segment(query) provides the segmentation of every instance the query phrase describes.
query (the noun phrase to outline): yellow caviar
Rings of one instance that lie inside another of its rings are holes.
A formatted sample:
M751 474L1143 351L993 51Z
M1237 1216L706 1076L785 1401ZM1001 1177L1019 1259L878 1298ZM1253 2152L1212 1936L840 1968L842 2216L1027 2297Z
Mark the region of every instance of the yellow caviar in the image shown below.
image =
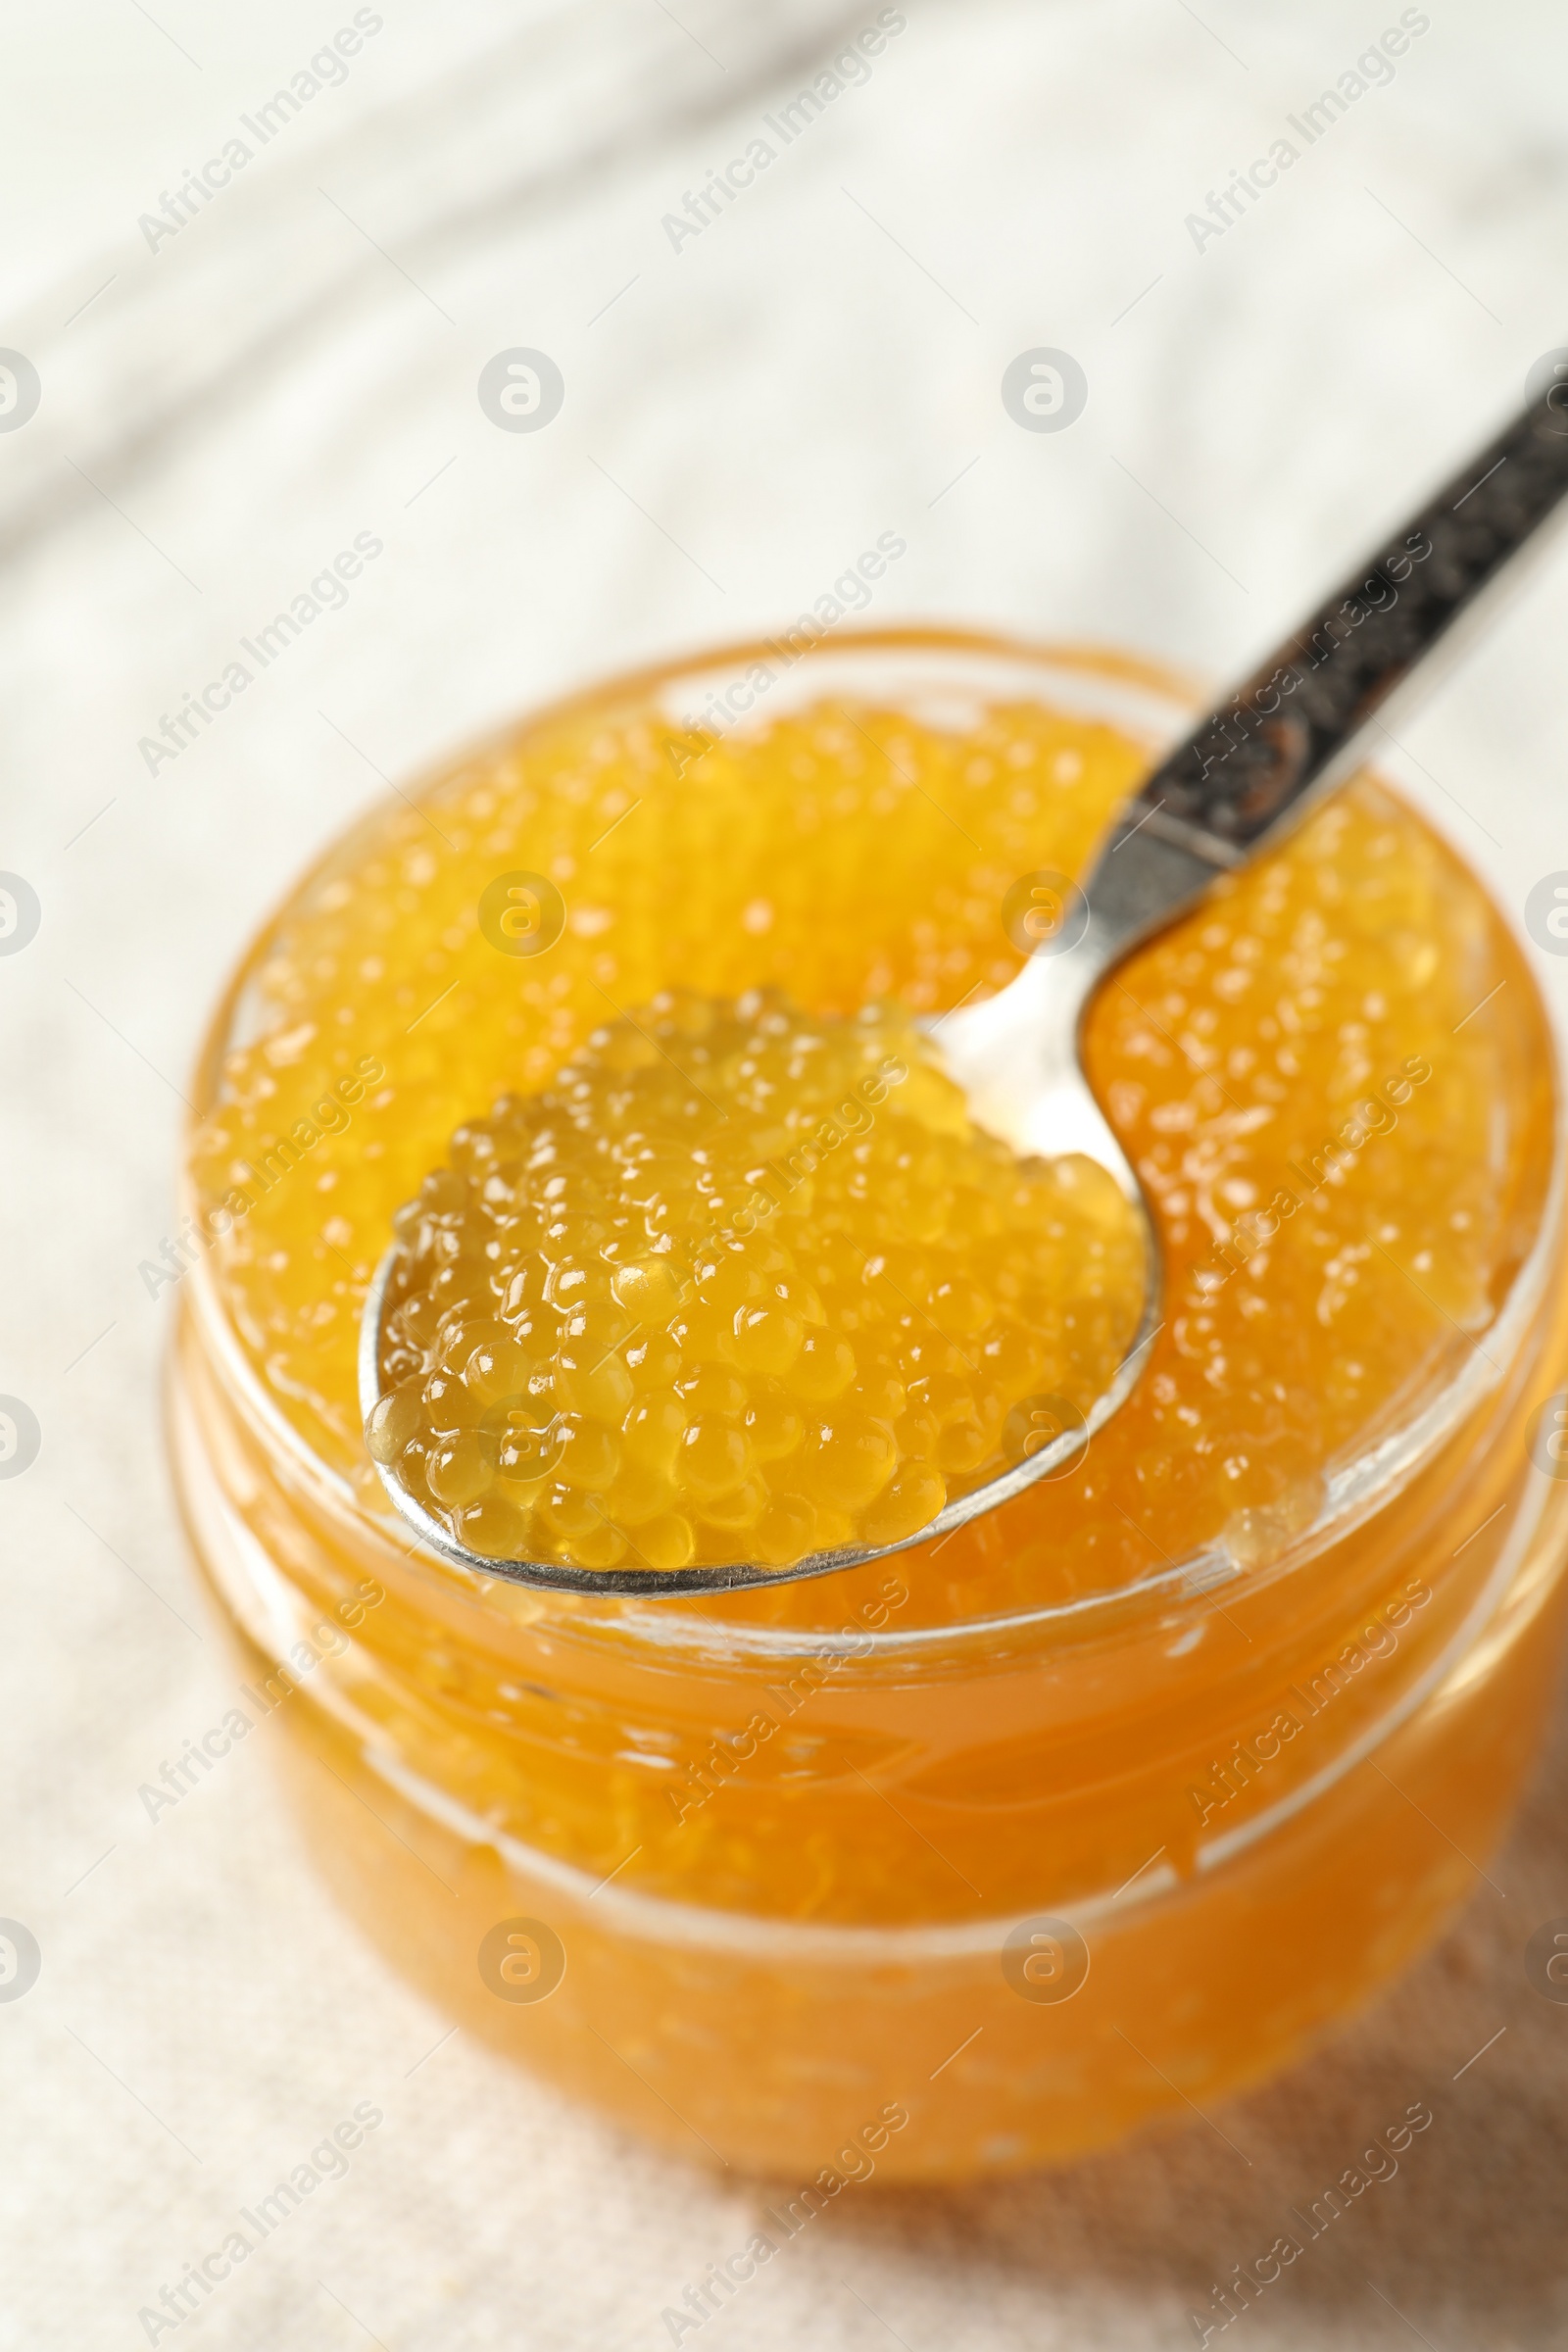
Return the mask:
M779 1567L841 1544L892 1544L930 1523L949 1495L1021 1457L1038 1439L1027 1405L1038 1395L1085 1413L1109 1384L1140 1321L1147 1276L1138 1222L1109 1175L1085 1157L1024 1161L974 1126L931 1045L899 1008L868 1006L857 1019L813 1019L777 990L727 1002L673 992L598 1031L542 1094L508 1096L453 1135L449 1158L396 1220L400 1243L383 1322L380 1396L366 1431L371 1454L462 1543L484 1556L662 1570L753 1560Z
M546 716L405 799L379 805L292 898L243 977L212 1109L191 1148L192 1209L228 1319L273 1399L322 1461L349 1474L367 1510L390 1511L365 1444L355 1372L361 1307L399 1212L445 1157L455 1127L503 1089L537 1098L607 1022L678 987L721 1001L781 987L817 1023L890 1002L930 1013L1005 983L1019 966L999 912L1012 883L1040 867L1079 874L1149 754L1112 728L1020 700L949 714L828 701L710 742L631 694ZM1529 984L1508 934L1476 881L1417 816L1364 777L1114 972L1094 1004L1085 1040L1090 1076L1156 1208L1166 1315L1134 1392L1069 1476L1043 1485L911 1559L909 1621L938 1622L1127 1587L1213 1542L1255 1561L1311 1520L1337 1468L1449 1376L1480 1344L1539 1219L1543 1165L1497 1126L1549 1120L1549 1070L1524 1065L1509 1004ZM548 877L565 906L562 936L537 956L500 953L478 914L483 892L518 868ZM880 1574L874 1568L710 1604L777 1622L839 1625Z

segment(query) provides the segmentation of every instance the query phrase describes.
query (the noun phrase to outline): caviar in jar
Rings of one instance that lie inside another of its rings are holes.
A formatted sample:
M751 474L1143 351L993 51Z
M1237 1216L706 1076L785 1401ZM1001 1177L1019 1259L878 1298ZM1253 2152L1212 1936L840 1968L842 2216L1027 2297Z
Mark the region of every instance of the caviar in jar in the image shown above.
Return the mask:
M480 1133L534 1136L563 1078L599 1135L617 1057L651 1068L621 1023L763 1022L853 1041L868 1007L913 1072L905 1023L1006 984L1020 963L1000 909L1022 874L1078 873L1184 706L1125 663L948 641L818 648L727 737L685 723L702 672L625 683L543 716L368 815L310 875L255 945L214 1031L188 1164L191 1229L207 1246L183 1294L172 1430L188 1520L258 1672L323 1622L338 1630L288 1717L330 1762L306 1807L338 1887L459 2013L567 2083L698 2155L813 2168L885 2102L910 2113L884 2167L938 2178L1067 2155L1280 2066L1417 1951L1475 1881L1540 1737L1563 1608L1564 1496L1528 1452L1531 1410L1567 1378L1555 1058L1531 973L1479 881L1413 809L1364 774L1105 979L1084 1031L1089 1077L1153 1206L1164 1311L1136 1387L1074 1464L947 1537L839 1575L692 1601L531 1592L424 1554L390 1507L367 1448L355 1372L362 1303L410 1202L458 1220L481 1164ZM768 1442L724 1453L761 1400L776 1441L826 1417L787 1385L812 1335L834 1329L864 1374L840 1264L805 1241L760 1364L704 1358L681 1421L764 1528ZM982 1471L1004 1381L929 1434L904 1359L871 1421L949 1484ZM569 1957L548 2001L508 2009L475 1973L482 1937L513 1914L545 1920ZM399 1331L405 1379L507 1380L546 1355L496 1314L469 1340L458 1313L453 1364L424 1361L443 1325ZM621 1521L755 1557L753 1529L711 1527L652 1440L652 1475ZM1080 1936L1094 1967L1059 2006L1018 1994L1007 1954L1043 1916ZM484 892L522 873L560 895L562 927L541 953L514 954L480 918ZM622 1447L597 1495L627 1476L638 1367L595 1420ZM540 1230L512 1269L550 1314ZM604 1251L563 1254L626 1314ZM986 1286L1004 1337L1013 1299Z

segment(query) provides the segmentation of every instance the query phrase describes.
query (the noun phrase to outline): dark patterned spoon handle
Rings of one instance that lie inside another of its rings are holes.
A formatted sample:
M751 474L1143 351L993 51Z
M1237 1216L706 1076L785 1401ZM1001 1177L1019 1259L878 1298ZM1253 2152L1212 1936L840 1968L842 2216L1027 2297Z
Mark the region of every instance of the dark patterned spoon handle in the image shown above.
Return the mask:
M1145 782L1086 888L1095 928L1112 951L1175 912L1218 871L1245 863L1268 835L1296 820L1315 793L1344 778L1362 730L1391 695L1553 512L1568 490L1568 386L1556 382L1434 498L1184 741Z

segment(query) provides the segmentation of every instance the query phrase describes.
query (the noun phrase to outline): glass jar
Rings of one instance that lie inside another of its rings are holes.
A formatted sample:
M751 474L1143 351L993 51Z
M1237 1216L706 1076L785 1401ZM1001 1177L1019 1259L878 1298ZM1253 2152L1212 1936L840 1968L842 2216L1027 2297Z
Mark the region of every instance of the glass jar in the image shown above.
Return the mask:
M1552 1689L1563 1611L1568 1495L1538 1423L1568 1363L1561 1223L1562 1156L1549 1030L1528 970L1498 925L1486 951L1507 983L1486 1013L1496 1080L1492 1145L1510 1237L1487 1314L1460 1315L1412 1379L1327 1464L1306 1511L1243 1511L1096 1590L1093 1575L1029 1591L1040 1531L1027 1495L984 1523L971 1609L938 1605L934 1547L917 1544L858 1573L764 1595L636 1600L547 1594L450 1569L412 1542L351 1446L318 1442L224 1287L219 1247L192 1252L171 1361L171 1450L189 1535L244 1659L229 1737L270 1720L333 1889L452 2015L620 2120L685 2153L812 2183L816 2204L866 2174L944 2180L1065 2159L1256 2082L1299 2053L1404 1966L1474 1887L1531 1763ZM954 728L1007 697L1104 721L1155 751L1193 708L1182 682L1127 658L933 632L824 637L775 679L767 714L851 693ZM764 657L751 646L620 682L563 710L735 714L730 699ZM256 1034L284 911L253 945L215 1019L198 1074L197 1122L220 1100L227 1055ZM302 906L364 850L362 826L294 894ZM442 779L416 798L440 811Z

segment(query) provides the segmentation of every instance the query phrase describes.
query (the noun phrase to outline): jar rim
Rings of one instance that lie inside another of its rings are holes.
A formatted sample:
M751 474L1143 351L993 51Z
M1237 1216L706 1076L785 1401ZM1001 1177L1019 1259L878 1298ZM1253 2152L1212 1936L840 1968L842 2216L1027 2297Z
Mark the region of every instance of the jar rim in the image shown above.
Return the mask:
M531 1595L561 1631L629 1637L657 1649L780 1656L917 1652L1056 1624L1080 1630L1201 1596L1247 1574L1252 1591L1296 1571L1374 1514L1441 1451L1451 1431L1504 1380L1543 1304L1559 1242L1568 1178L1568 1130L1555 1031L1537 994L1549 1048L1554 1113L1551 1165L1535 1237L1484 1337L1498 1345L1498 1362L1477 1341L1467 1361L1413 1413L1341 1467L1327 1472L1325 1499L1315 1519L1259 1568L1246 1570L1217 1538L1145 1578L1063 1601L904 1628L773 1626L710 1613L723 1595L702 1594L699 1609L655 1597L544 1593ZM1173 739L1203 696L1192 676L1154 660L1097 644L1035 642L1002 633L928 626L843 629L795 657L800 666L878 656L985 659L1094 685L1106 699L1165 711ZM270 1395L225 1310L210 1255L191 1267L190 1303L199 1331L234 1400L315 1489L331 1515L350 1519L361 1537L392 1544L399 1531L362 1509L347 1473L327 1463ZM674 681L725 675L779 652L772 639L706 649L586 684L488 732L439 765L438 782L514 743L520 731L543 729L613 704L644 704ZM256 928L220 996L197 1054L185 1144L211 1108L244 989L287 913L378 805L332 838ZM485 1606L487 1592L508 1580L468 1576L416 1544L395 1544L399 1557ZM195 1209L188 1148L180 1167L181 1211ZM1400 798L1372 768L1379 788Z

